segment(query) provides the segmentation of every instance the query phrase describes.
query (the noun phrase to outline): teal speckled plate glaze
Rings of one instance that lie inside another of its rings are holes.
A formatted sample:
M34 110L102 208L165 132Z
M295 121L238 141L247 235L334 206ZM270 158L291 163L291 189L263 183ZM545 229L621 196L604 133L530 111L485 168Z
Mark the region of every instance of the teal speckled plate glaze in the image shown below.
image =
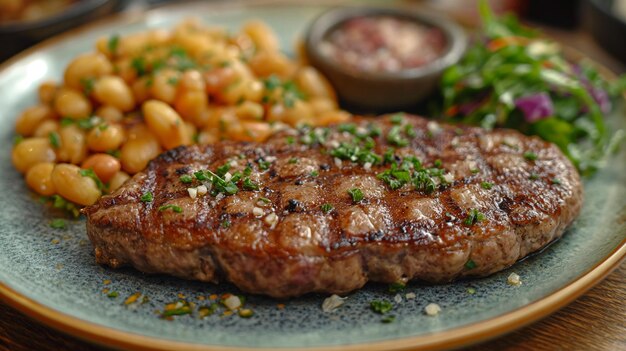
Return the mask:
M236 30L246 19L259 18L270 24L279 35L284 49L289 50L309 21L325 8L306 5L256 5L245 8L232 4L175 6L156 10L138 18L118 18L40 46L7 64L0 72L1 120L0 143L5 149L0 154L0 292L12 305L58 328L98 342L121 347L170 349L275 348L309 347L316 349L331 349L345 345L354 350L450 347L485 339L524 325L555 310L572 300L598 281L617 265L626 252L626 150L615 156L609 166L592 179L585 181L586 200L581 216L561 240L509 269L486 278L441 285L410 284L393 310L395 323L381 324L381 316L370 312L369 302L374 299L393 299L384 286L371 284L349 296L344 306L330 313L321 312L321 304L325 296L308 296L286 301L284 309L277 308L277 301L257 296L249 296L247 303L256 313L252 318L211 316L201 320L192 316L181 316L169 321L158 318L154 312L183 294L192 302L202 303L195 297L237 291L233 286L204 284L160 276L147 276L131 269L113 270L97 266L87 239L84 220L72 222L65 231L50 229L49 222L54 215L45 209L27 189L22 178L11 166L9 148L12 141L14 120L23 109L35 103L37 85L47 79L61 80L64 66L76 55L92 49L96 38L114 33L124 34L148 28L170 27L188 15L201 16L205 21ZM141 292L151 299L146 304L125 306L124 299L135 292ZM427 317L422 310L431 301L439 304L443 310L437 317ZM506 284L507 276L512 272L519 274L524 284L517 287ZM619 115L612 116L611 123L624 128L624 114L621 108ZM109 298L101 291L105 288L119 292L119 298ZM411 292L417 294L415 299L407 300L404 294ZM475 295L467 292L469 287L475 289Z

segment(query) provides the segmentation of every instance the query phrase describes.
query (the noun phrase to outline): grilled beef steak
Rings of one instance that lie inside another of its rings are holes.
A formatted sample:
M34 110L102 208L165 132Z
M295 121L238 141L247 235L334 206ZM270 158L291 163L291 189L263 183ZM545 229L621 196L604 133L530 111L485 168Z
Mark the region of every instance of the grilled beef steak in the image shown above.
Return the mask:
M441 282L464 276L484 276L503 269L558 238L578 214L582 203L582 186L576 170L555 145L508 130L485 131L477 128L443 125L415 116L394 115L373 119L358 119L352 124L331 127L281 131L263 144L223 142L214 145L179 147L161 155L118 190L85 209L88 235L93 243L97 262L113 267L131 265L144 272L169 274L179 277L211 282L230 281L244 291L283 298L312 292L345 293L361 287L368 281L389 283L414 279Z

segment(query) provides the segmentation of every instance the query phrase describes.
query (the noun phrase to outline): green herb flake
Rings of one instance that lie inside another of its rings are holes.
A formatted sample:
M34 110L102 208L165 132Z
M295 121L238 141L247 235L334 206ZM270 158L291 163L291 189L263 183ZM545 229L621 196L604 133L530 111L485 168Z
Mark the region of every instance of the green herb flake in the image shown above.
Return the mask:
M60 147L61 143L60 137L58 133L53 131L48 134L50 144L53 148L57 149Z
M551 181L552 184L557 185L561 185L562 183L560 179L556 178L552 178Z
M390 130L388 134L387 135L387 142L392 145L402 147L409 145L409 141L401 135L401 127L397 125L394 125Z
M539 174L533 172L533 173L530 174L529 179L530 180L538 180L540 178Z
M472 259L468 259L464 266L466 269L471 270L477 267L477 265Z
M119 159L121 155L121 151L118 149L114 150L110 150L106 151L106 155L107 154Z
M258 184L254 183L250 178L246 177L243 181L243 189L246 190L253 191L257 191L260 189Z
M177 77L170 77L169 79L168 77L167 84L174 86L176 86L178 84L179 80Z
M391 302L383 300L375 300L370 302L370 308L375 312L380 314L384 314L392 310L393 309L393 305Z
M80 81L84 95L88 96L92 95L91 94L94 90L95 83L95 79L90 77L91 78L81 78Z
M266 170L270 168L271 164L271 162L266 161L262 160L260 160L258 161L259 169L264 170Z
M468 287L466 290L467 293L471 295L477 294L476 293L476 289L472 287Z
M359 188L353 188L347 191L350 196L352 197L352 201L355 203L357 203L363 200L364 196L362 192Z
M533 161L537 160L538 156L537 154L529 151L523 154L523 156L526 160Z
M187 315L192 313L192 311L191 307L188 302L184 301L180 301L175 304L178 305L180 304L180 307L167 310L163 311L162 315L161 313L161 318L166 318L170 317L183 315Z
M80 171L79 169L79 174L84 177L88 177L94 180L99 190L106 190L106 186L105 185L99 178L93 170L94 169L81 169Z
M159 211L165 211L169 209L176 213L182 213L182 209L181 207L176 205L169 204L167 205L163 205L158 208Z
M395 283L391 283L388 287L388 291L391 293L396 293L402 291L406 288L406 285L404 283L400 282L393 282Z
M146 75L148 72L147 64L146 63L145 58L141 57L135 57L137 58L133 58L131 62L131 66L136 72L139 77Z
M396 317L393 315L387 315L381 319L381 322L386 324L395 322Z
M324 203L326 204L321 205L321 207L320 207L323 213L327 213L333 210L334 208L334 206L333 205L329 203Z
M494 185L495 184L490 182L484 181L482 182L481 183L481 187L484 189L489 190L493 188Z
M119 35L115 34L110 37L107 43L107 48L109 52L113 56L117 55L117 51L119 44L120 39Z
M116 298L120 295L119 294L117 291L113 291L107 294L108 299L109 298Z
M289 159L288 162L290 164L297 164L298 162L298 158L293 157Z
M51 228L56 229L65 229L67 226L66 221L63 219L53 219L49 224Z
M228 228L232 225L231 224L230 220L226 219L222 221L221 226L223 228Z
M209 305L205 305L198 307L198 314L199 318L204 318L208 316L212 315L218 310L219 306L217 303L213 303Z
M295 138L293 136L289 136L285 138L286 143L289 145L291 145L295 143Z
M244 169L243 174L245 176L250 176L252 172L252 168L249 166L248 166Z
M19 135L15 135L13 139L13 144L14 146L17 145L24 140L24 138L23 136L18 134Z
M399 113L392 115L390 118L391 123L397 125L402 124L404 121L404 113Z
M464 219L464 224L470 226L478 222L485 220L485 215L476 209L471 209L468 214L465 220Z
M146 192L140 197L140 201L145 203L152 202L153 200L153 196L152 192Z
M319 171L315 170L316 171L312 171L309 175L312 177L318 177L319 175Z
M193 182L193 177L187 174L186 174L179 177L180 182L185 183L183 184L188 184Z

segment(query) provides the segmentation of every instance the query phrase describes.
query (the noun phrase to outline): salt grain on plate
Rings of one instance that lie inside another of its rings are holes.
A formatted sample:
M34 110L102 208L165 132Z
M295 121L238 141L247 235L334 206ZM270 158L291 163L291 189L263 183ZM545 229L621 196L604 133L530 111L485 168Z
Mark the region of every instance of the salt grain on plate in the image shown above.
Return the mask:
M507 279L507 283L510 285L514 286L518 286L522 284L522 282L519 275L515 273L511 273L508 277Z
M400 304L402 301L402 296L401 298L400 294L396 294L394 297L394 301L398 304Z
M323 312L330 312L336 309L342 305L343 305L345 301L348 298L343 298L335 294L334 294L324 300L322 304L322 308Z
M436 316L441 311L441 307L437 304L435 303L430 303L424 308L424 312L429 316Z

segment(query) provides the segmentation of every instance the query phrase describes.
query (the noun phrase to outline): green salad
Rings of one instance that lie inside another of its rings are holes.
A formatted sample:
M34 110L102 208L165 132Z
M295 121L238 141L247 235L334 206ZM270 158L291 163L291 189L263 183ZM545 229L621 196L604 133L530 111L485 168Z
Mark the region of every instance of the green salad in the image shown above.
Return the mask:
M624 134L621 130L611 131L605 123L605 117L616 107L615 100L626 91L626 75L612 82L607 82L590 63L570 61L559 45L542 36L536 31L521 26L514 16L495 17L485 2L481 2L480 9L484 27L459 64L451 67L444 74L442 80L443 105L442 114L447 121L481 126L485 128L504 127L517 129L526 134L537 135L548 141L555 143L568 156L583 175L590 175L606 163L608 155L616 149Z

